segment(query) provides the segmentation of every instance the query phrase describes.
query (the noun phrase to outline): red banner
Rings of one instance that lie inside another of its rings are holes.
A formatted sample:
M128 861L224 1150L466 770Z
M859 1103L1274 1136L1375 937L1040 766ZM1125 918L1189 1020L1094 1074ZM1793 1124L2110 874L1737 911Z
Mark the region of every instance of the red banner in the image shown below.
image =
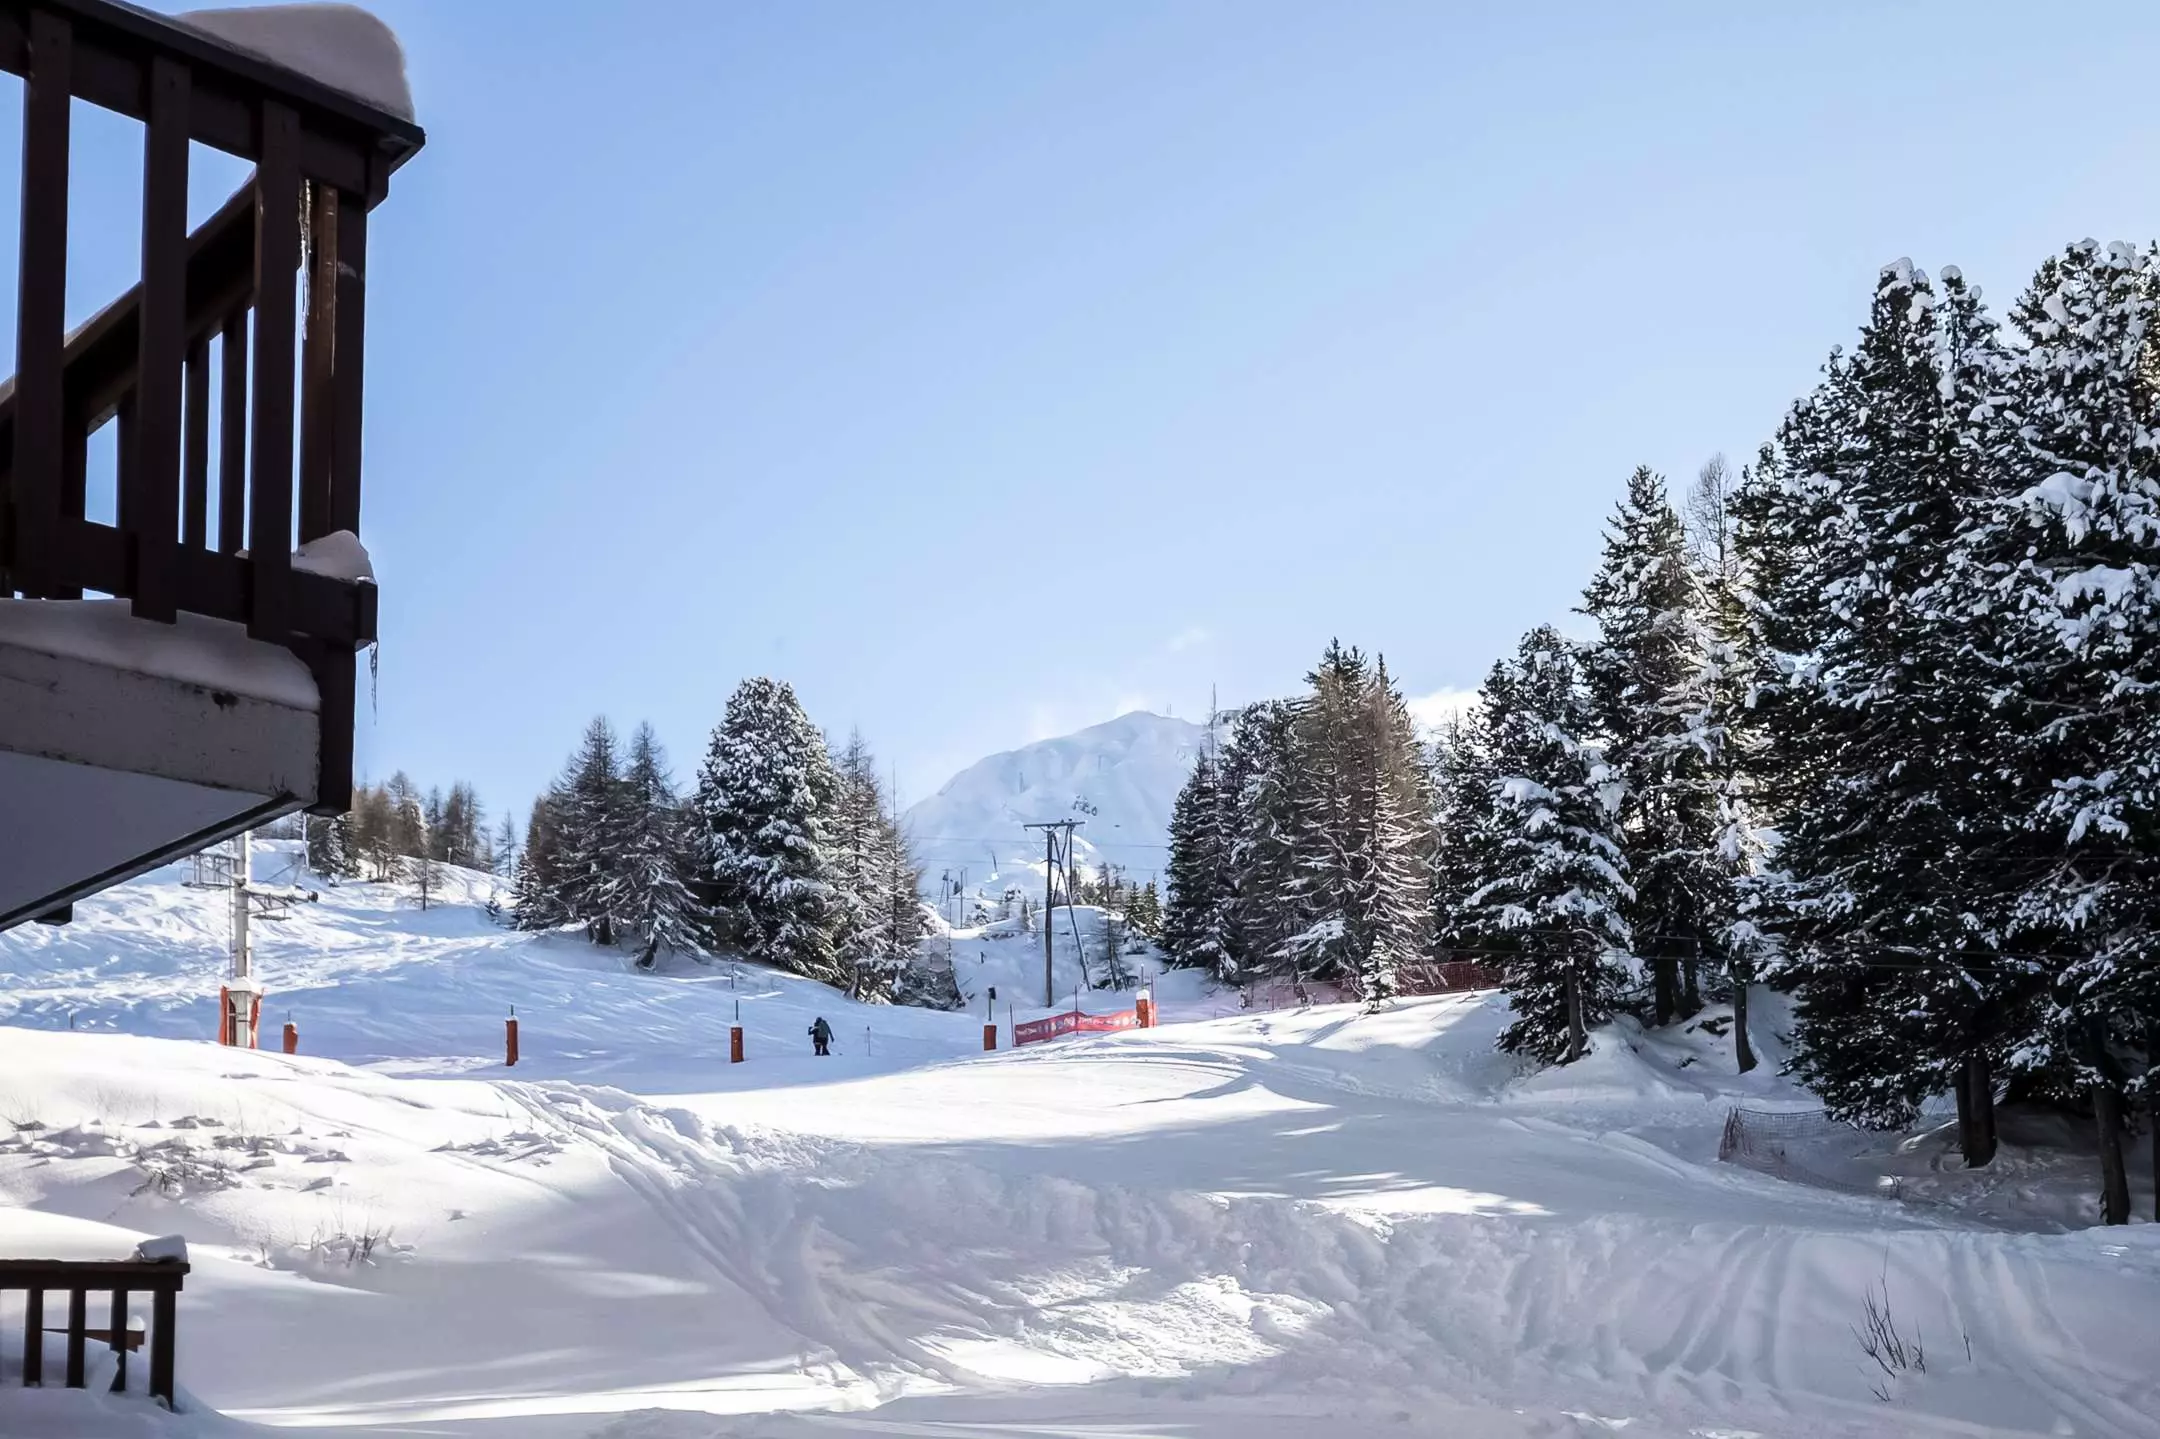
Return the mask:
M1075 1033L1109 1032L1140 1027L1136 1010L1127 1010L1109 1014L1092 1015L1076 1010L1014 1025L1014 1042L1016 1046L1040 1042Z

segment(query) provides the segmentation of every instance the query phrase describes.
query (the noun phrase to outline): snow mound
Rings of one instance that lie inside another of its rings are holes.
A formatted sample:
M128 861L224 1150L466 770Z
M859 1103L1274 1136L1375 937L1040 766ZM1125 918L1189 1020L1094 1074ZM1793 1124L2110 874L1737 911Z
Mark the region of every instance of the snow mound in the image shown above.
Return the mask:
M337 3L305 3L187 11L174 19L221 42L307 76L406 122L416 119L403 50L393 31L380 19L356 5Z

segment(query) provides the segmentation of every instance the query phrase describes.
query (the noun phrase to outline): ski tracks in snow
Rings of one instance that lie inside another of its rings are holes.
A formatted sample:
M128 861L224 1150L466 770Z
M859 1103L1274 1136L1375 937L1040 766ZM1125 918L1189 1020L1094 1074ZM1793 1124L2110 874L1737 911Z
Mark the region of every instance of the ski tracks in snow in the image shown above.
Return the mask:
M806 1362L833 1366L836 1385L864 1406L933 1391L1006 1392L1036 1384L1175 1378L1181 1393L1418 1393L1498 1406L1580 1405L1602 1413L1787 1434L2063 1432L2117 1439L2156 1435L2150 1382L2056 1318L2049 1285L2083 1282L2096 1268L2052 1239L1926 1227L1872 1233L1621 1214L1565 1219L1486 1215L1362 1216L1292 1199L1120 1187L982 1165L906 1146L861 1145L767 1130L719 1129L695 1112L570 1083L511 1083L502 1091L542 1124L604 1152L617 1178L679 1236L687 1253L802 1341ZM1853 1333L1864 1287L1881 1275L1928 1340L1931 1375L1902 1379L1887 1407L1877 1400ZM2158 1255L2142 1250L2128 1266L2139 1294Z

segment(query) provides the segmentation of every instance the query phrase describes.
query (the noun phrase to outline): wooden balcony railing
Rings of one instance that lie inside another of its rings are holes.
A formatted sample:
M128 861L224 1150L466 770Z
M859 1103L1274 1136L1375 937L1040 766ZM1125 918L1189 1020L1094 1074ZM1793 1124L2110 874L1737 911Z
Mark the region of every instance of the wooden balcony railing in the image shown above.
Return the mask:
M0 67L24 78L16 375L0 391L0 596L69 600L94 591L128 600L137 618L172 623L181 611L241 623L252 637L288 646L313 669L322 692L323 750L317 809L342 810L349 803L354 652L375 638L375 588L293 568L294 545L359 527L367 213L386 196L390 174L425 143L418 127L298 73L116 0L0 0ZM65 331L71 100L80 99L143 122L141 282L71 335ZM185 225L191 140L254 162L254 177L192 236ZM113 525L86 518L89 437L109 421L119 425ZM213 506L210 395L213 363L219 382Z
M116 1353L120 1365L115 1388L125 1386L126 1355L143 1337L130 1325L129 1296L149 1294L153 1318L148 1332L149 1356L148 1393L171 1409L176 1397L175 1355L177 1332L176 1304L190 1266L186 1262L131 1260L107 1261L68 1261L0 1258L0 1294L19 1290L25 1297L20 1379L26 1387L43 1384L45 1337L48 1332L45 1302L48 1292L66 1295L63 1323L52 1330L64 1336L63 1380L67 1388L86 1387L86 1344L96 1338ZM87 1300L92 1293L107 1297L103 1316L92 1315ZM106 1320L102 1331L91 1327L96 1316Z

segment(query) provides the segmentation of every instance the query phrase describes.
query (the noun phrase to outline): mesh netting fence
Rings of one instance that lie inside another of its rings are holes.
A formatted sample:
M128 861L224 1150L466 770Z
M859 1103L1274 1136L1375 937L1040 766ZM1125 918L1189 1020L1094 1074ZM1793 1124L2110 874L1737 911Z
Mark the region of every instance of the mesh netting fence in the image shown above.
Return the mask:
M1847 1193L1903 1199L1896 1180L1836 1174L1839 1148L1849 1146L1861 1132L1831 1117L1825 1110L1771 1111L1735 1107L1729 1111L1721 1137L1718 1157L1722 1161L1793 1182Z

